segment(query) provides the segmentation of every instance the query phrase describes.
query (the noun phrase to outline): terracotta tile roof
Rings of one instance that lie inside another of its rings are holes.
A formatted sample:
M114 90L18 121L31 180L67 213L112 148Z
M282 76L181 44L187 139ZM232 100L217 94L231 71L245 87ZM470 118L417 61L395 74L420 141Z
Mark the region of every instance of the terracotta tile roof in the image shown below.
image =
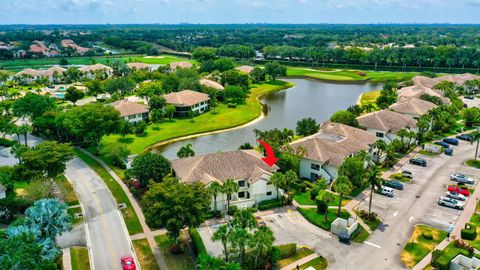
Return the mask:
M203 101L207 101L210 100L209 96L206 94L190 90L185 90L178 92L174 92L164 95L165 98L168 104L169 104L186 107L184 106L191 106L199 103Z
M56 71L58 74L62 74L67 70L63 68L58 66L54 66L44 71L44 75L47 76L53 76L53 75Z
M219 90L224 90L224 86L217 82L212 80L206 79L200 79L200 84L206 87L213 88Z
M79 71L86 73L91 72L98 70L112 71L113 69L111 67L98 63L97 64L84 66L80 68L79 67Z
M438 106L433 103L417 98L410 98L408 99L404 99L404 100L393 104L389 106L389 109L403 114L409 114L414 115L421 116L425 114L429 111Z
M120 116L122 117L137 114L141 114L146 113L149 111L149 107L145 105L133 102L130 102L126 100L120 100L109 104L112 106L118 111L120 112Z
M434 78L431 78L423 76L416 76L412 79L415 85L418 85L430 88L432 88L439 83L443 81L447 81L452 82L456 84L463 85L466 81L471 80L475 80L480 79L480 76L468 73L464 73L466 74L449 74L442 76Z
M431 88L419 85L413 85L415 86L406 87L399 89L398 92L399 101L402 101L406 99L413 98L420 98L423 94L427 94L431 96L435 96L440 98L444 104L449 104L450 100L442 95L439 91L432 89Z
M181 61L179 62L173 62L169 64L171 69L174 70L176 70L178 68L192 68L193 66L190 62L186 61Z
M395 134L401 129L412 128L416 128L416 121L410 117L399 113L388 110L382 110L363 115L357 118L360 126L364 128L368 128L380 130Z
M237 70L248 74L252 72L254 68L253 66L243 65L235 68Z
M237 151L221 152L173 160L171 163L174 171L181 181L188 183L195 182L202 182L206 184L215 181L223 182L229 179L245 179L250 183L254 183L263 178L264 175L270 176L279 168L275 165L271 168L260 158L264 157L254 150L235 150Z
M17 73L16 76L28 75L35 76L43 76L43 72L42 71L29 68L25 69Z
M143 69L149 69L151 66L147 64L140 62L131 62L126 65L130 68L134 68L138 70Z
M295 149L302 147L306 150L305 158L337 167L342 163L344 159L350 155L358 152L362 150L369 150L371 145L375 143L377 139L375 136L363 130L338 123L326 122L321 127L319 132L291 143L290 146Z

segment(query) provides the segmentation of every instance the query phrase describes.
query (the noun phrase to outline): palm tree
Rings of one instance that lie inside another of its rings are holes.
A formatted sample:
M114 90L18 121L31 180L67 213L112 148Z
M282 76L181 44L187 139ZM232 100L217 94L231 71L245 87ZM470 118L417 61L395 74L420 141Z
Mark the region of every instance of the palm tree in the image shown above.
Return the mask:
M27 124L23 124L23 125L17 127L17 134L22 134L24 137L24 143L28 148L27 139L27 135L32 131L32 127L31 126Z
M372 203L373 195L374 191L376 187L381 187L381 179L379 178L380 170L377 166L376 166L372 168L372 170L368 173L367 177L367 181L371 187L371 190L369 204L369 210L368 212L370 216Z
M401 129L397 132L397 136L401 137L400 138L400 140L403 146L405 144L404 139L409 134L407 130L405 129Z
M57 199L42 199L37 201L25 211L25 218L24 225L29 227L38 228L40 232L40 237L43 239L48 238L53 239L57 236L70 229L71 225L71 218L67 211L67 205L58 201Z
M227 179L224 184L223 187L223 193L227 195L227 214L230 207L230 202L232 198L232 195L238 192L239 188L238 184L233 180L231 179Z
M217 210L217 195L221 193L223 189L222 185L219 182L215 181L211 183L207 188L210 193L214 198L214 211L216 214Z
M195 154L194 150L192 148L192 143L191 145L190 143L185 146L182 146L178 152L177 151L177 156L180 158L184 158L194 156Z
M289 170L285 173L284 180L284 189L287 196L286 200L286 204L290 204L291 200L291 188L297 181L298 183L298 177L294 170Z
M377 157L378 155L378 159L377 162L379 162L383 154L387 149L387 145L384 140L379 139L379 140L376 141L374 145L378 150Z
M256 227L257 225L256 221L251 211L246 209L242 209L244 210L239 210L235 212L233 221L232 222L232 226L236 228L243 229L252 229Z
M255 252L254 267L253 269L258 269L258 260L260 257L264 257L272 247L272 243L274 242L275 238L271 230L267 227L260 227L254 234L251 240L250 244L252 248Z
M348 178L344 176L340 176L335 182L334 187L335 191L340 194L339 195L339 202L337 214L337 217L340 217L342 204L343 196L348 195L352 192L353 188L352 184Z
M228 226L229 225L224 224L226 225L222 225L213 233L212 240L215 241L221 241L221 242L223 246L225 258L225 261L229 261L228 243L229 237L230 239L231 232Z
M284 175L280 172L275 172L270 178L270 182L276 187L277 199L280 199L279 194L280 194L279 191L280 187L284 185L285 181L285 175Z

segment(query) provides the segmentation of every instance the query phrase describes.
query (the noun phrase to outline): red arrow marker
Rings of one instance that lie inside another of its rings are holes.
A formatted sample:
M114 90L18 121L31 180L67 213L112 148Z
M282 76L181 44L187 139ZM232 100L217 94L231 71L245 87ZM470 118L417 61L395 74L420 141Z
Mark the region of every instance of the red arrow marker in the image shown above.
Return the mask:
M267 155L266 157L262 158L262 159L268 166L272 167L278 160L279 159L275 157L274 152L270 145L263 141L259 139L257 141L265 148Z

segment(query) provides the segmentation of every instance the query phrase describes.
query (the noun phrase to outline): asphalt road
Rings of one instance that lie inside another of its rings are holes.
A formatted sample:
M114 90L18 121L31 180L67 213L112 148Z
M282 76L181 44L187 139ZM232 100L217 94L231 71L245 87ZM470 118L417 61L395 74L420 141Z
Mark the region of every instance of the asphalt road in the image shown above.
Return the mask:
M132 245L129 235L120 212L117 208L114 198L100 177L82 161L78 157L68 163L65 175L73 184L85 211L85 228L87 241L87 245L91 247L90 258L93 269L101 270L108 269L121 269L120 258L127 255L134 256Z

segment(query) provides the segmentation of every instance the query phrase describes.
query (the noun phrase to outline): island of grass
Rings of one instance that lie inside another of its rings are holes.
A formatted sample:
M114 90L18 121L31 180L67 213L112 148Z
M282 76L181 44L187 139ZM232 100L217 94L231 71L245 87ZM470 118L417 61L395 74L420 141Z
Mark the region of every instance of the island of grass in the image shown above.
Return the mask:
M72 247L70 248L71 262L72 270L90 270L90 264L89 260L88 249L84 247Z
M400 81L404 81L412 79L415 76L420 74L416 72L402 72L370 71L346 70L318 70L310 68L300 67L288 67L287 72L287 76L292 77L300 77L309 78L327 81L342 82L349 83L370 81L371 82Z
M409 268L412 268L419 262L429 253L442 241L446 238L447 234L446 232L430 227L423 225L417 225L414 230L411 237L405 245L401 253L401 260L403 264Z

